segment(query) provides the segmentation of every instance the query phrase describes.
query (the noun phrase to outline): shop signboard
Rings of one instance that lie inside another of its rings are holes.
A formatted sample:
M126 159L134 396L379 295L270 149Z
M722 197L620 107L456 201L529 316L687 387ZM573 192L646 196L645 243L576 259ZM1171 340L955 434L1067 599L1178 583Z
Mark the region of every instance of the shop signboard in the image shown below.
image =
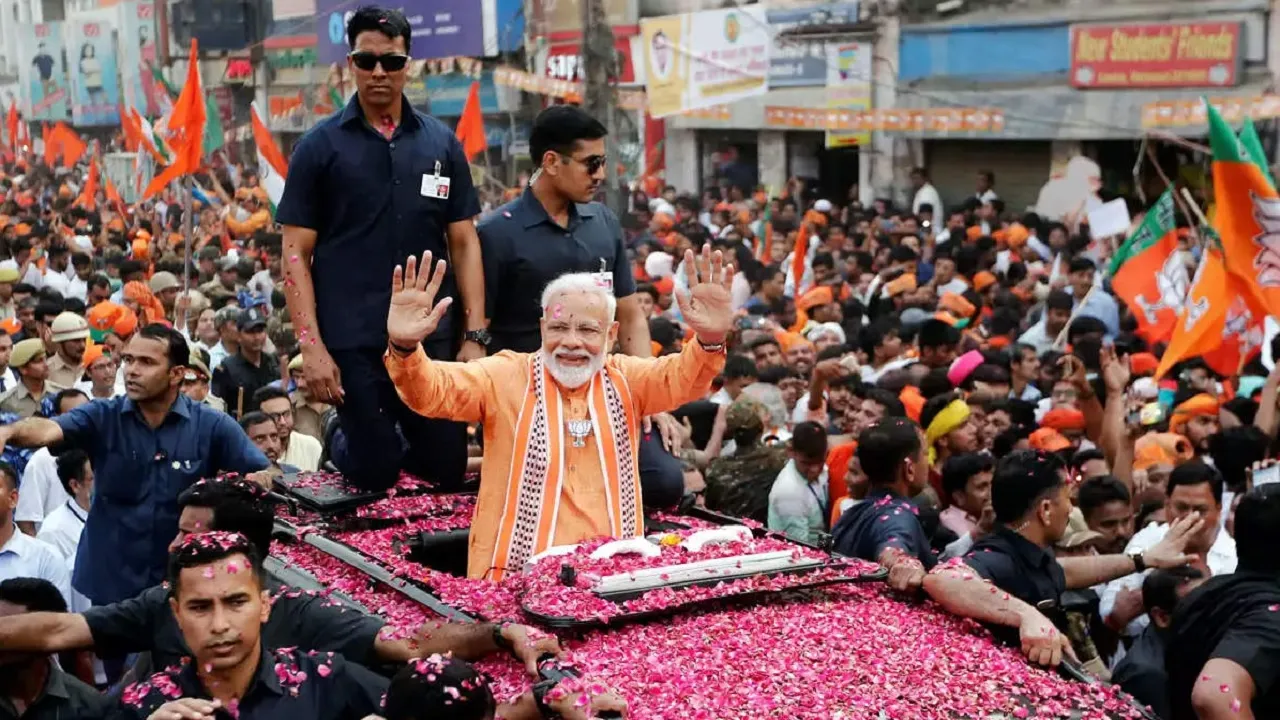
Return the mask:
M810 26L846 25L858 22L858 5L855 1L793 8L786 7L767 10L767 18L774 41L770 58L769 87L821 86L827 83L828 71L828 57L827 42L823 40L806 39L800 36L788 36L787 33Z
M449 57L480 57L485 55L485 20L481 0L405 0L387 5L403 10L410 23L412 40L411 53L415 59L431 59ZM317 52L321 62L342 62L350 51L346 38L346 22L354 11L354 5L344 0L317 0Z
M645 64L644 74L650 114L654 117L663 117L713 105L730 103L767 92L773 39L763 7L745 6L736 8L641 19Z
M1070 80L1074 87L1082 89L1158 88L1193 87L1233 87L1240 83L1242 56L1242 24L1237 21L1109 25L1078 25L1071 27Z

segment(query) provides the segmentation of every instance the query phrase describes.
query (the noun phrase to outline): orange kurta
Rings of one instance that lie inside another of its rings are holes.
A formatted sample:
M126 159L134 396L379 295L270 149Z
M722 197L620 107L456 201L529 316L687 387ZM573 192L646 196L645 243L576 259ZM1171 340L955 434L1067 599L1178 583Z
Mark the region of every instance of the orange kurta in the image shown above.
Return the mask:
M529 354L504 351L494 356L467 363L432 361L420 348L406 359L388 352L384 362L400 396L407 406L423 416L483 423L485 448L478 499L470 533L468 577L484 577L492 556L507 495L516 489L507 487L516 438L516 430L529 376ZM609 356L606 362L621 373L630 389L635 418L671 410L706 395L715 376L724 368L724 353L706 353L697 342L686 343L681 353L648 360L619 354ZM553 545L573 544L609 533L608 512L598 449L593 435L581 449L564 441L563 486ZM568 419L588 418L587 385L569 391L558 386ZM640 427L630 429L632 445L638 440Z

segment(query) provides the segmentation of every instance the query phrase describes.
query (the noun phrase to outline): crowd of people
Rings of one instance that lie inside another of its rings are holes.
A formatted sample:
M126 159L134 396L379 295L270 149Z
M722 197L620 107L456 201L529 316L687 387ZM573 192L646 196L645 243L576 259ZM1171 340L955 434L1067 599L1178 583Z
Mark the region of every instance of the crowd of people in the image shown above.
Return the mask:
M520 624L423 626L410 640L387 640L379 620L264 581L274 511L265 489L280 475L333 470L361 489L387 489L406 471L448 492L479 487L466 571L476 581L500 581L543 550L600 536L643 536L644 509L699 505L886 568L891 588L984 623L1040 664L1077 663L1094 678L1118 684L1163 719L1273 717L1280 713L1280 583L1273 549L1280 540L1280 469L1274 464L1280 373L1251 356L1228 378L1194 355L1155 377L1167 338L1143 337L1133 309L1112 293L1107 268L1114 245L1091 237L1080 215L1042 216L1005 207L994 173L975 168L975 191L946 209L923 168L913 172L914 197L903 205L821 197L797 179L779 193L712 180L699 196L646 178L617 213L596 201L607 163L605 126L574 106L552 106L536 118L529 143L537 171L502 204L481 204L454 132L402 99L411 34L403 13L362 7L346 25L358 95L298 143L275 217L254 170L215 161L201 179L213 194L194 204L194 236L182 236L182 202L169 192L128 206L92 192L85 166L18 149L0 162L0 582L0 715L16 717L265 718L581 717L626 706L602 687L554 683L500 707L466 660L507 649L534 671L538 653L558 651L555 640ZM390 681L365 666L402 665ZM1179 252L1199 252L1187 235Z

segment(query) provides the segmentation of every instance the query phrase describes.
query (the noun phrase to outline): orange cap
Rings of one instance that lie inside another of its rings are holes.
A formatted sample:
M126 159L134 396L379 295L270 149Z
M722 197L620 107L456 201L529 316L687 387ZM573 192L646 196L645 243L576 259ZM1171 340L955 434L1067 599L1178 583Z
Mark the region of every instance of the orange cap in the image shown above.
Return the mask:
M973 278L973 286L976 291L980 292L984 290L988 287L997 282L997 278L993 273L984 270L975 274Z
M21 323L15 317L11 317L0 321L0 330L9 335L15 335L21 331L22 327Z
M1188 439L1180 434L1172 433L1152 433L1139 438L1135 444L1133 464L1134 469L1145 470L1157 465L1168 465L1175 466L1194 457L1194 451Z
M1049 427L1042 427L1031 434L1029 438L1029 443L1032 448L1038 450L1045 452L1056 452L1070 447L1071 443L1058 431Z
M1068 430L1084 430L1086 426L1085 414L1081 411L1073 408L1055 408L1044 415L1041 421L1041 426L1061 431Z
M1158 367L1159 362L1157 358L1154 354L1147 352L1130 354L1130 366L1131 372L1135 375L1150 375L1154 373Z

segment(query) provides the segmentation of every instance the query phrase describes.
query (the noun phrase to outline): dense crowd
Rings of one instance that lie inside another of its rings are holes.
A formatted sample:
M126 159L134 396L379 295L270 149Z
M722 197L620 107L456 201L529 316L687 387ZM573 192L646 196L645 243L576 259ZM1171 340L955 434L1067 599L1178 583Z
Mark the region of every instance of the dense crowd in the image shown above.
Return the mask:
M913 171L910 203L823 196L798 177L773 195L726 165L696 195L645 177L616 212L593 200L604 176L606 128L573 106L550 107L535 121L530 146L540 165L525 185L482 207L453 132L401 102L409 24L399 12L364 8L348 24L359 95L298 144L278 209L254 170L215 157L197 174L192 236L183 235L183 202L173 191L128 205L98 189L93 160L12 147L0 163L0 658L0 717L389 717L583 717L627 705L590 679L548 684L501 706L467 660L506 649L535 671L539 652L557 652L556 640L525 626L427 624L407 638L387 638L381 621L262 580L274 513L263 487L295 473L341 472L354 487L387 489L406 471L446 491L478 488L466 565L469 578L498 580L553 545L643 534L643 510L701 506L887 569L889 586L985 624L1040 665L1068 662L1129 692L1162 719L1274 716L1280 635L1276 442L1280 372L1249 351L1228 376L1197 347L1159 374L1169 341L1114 284L1119 238L1093 238L1083 209L1098 201L1098 166L1081 158L1068 171L1084 190L1080 204L1045 202L1026 212L1005 206L995 174L975 167L973 192L946 207L924 168ZM1205 247L1184 227L1170 256L1193 269ZM390 683L364 666L400 664Z

